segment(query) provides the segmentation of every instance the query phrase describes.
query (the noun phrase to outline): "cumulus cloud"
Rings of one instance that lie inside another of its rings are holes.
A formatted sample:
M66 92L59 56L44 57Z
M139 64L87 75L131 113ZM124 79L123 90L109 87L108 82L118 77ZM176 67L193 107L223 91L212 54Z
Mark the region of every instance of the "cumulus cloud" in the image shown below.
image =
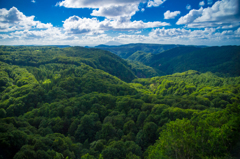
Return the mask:
M91 15L94 16L100 16L113 19L113 18L118 19L123 17L126 18L130 19L132 15L133 15L138 11L139 11L138 7L140 3L145 3L148 1L146 0L64 0L61 2L59 2L55 5L57 6L61 6L69 8L90 8L94 9Z
M190 30L183 29L177 28L170 29L160 28L162 29L158 28L149 33L149 36L155 38L164 37L173 38L171 37L184 36L188 36L190 34Z
M119 5L123 5L137 3L146 2L146 0L65 0L61 2L59 2L55 5L59 6L63 6L69 8L95 8L106 7Z
M42 23L39 21L34 21L34 17L36 16L26 16L15 7L12 7L12 8L8 10L4 8L2 9L0 9L0 31L2 32L6 32L18 30L27 30L37 28L44 29L52 27L52 24L48 23L46 24Z
M156 7L164 3L166 0L131 0L65 0L61 2L59 2L55 5L59 6L63 6L69 8L95 8L106 7L118 5L122 5L133 4L133 3L137 4L144 3L148 2L147 6L150 7Z
M36 1L35 0L31 0L32 3L36 3Z
M48 41L49 42L45 44L53 43L66 40L75 40L78 38L75 36L66 34L64 30L59 28L53 27L52 24L48 23L46 24L39 21L35 21L33 16L26 16L15 7L12 7L12 8L8 10L4 8L0 10L0 32L6 32L6 34L0 34L0 39L2 44L8 44L7 42L11 41L11 44L32 44L37 41L39 45L40 44L44 41ZM25 42L28 41L27 43Z
M217 27L221 25L223 26L226 25L230 25L233 23L239 22L240 18L239 7L238 0L221 0L223 1L218 1L211 7L205 8L201 8L198 10L193 9L186 15L182 17L178 20L176 24L180 25L181 24L185 24L189 27L195 28L204 27Z
M193 30L181 28L174 28L170 29L160 28L162 29L158 28L153 30L149 34L149 36L155 38L166 38L170 39L174 38L181 39L202 39L211 38L216 30L217 29L211 28L207 28L203 30Z
M136 4L132 3L134 4L122 5L117 5L105 7L101 7L97 10L93 10L92 14L90 15L95 16L100 16L105 17L109 19L111 19L123 17L127 17L129 20L138 10L139 12L138 5L139 4Z
M61 6L69 8L90 8L94 9L91 15L94 16L100 16L113 19L113 18L118 19L116 18L124 17L129 19L132 17L131 16L135 15L137 11L139 11L138 7L141 4L147 3L147 7L156 7L160 5L166 1L167 0L64 0L62 1L57 3L56 6ZM144 12L144 9L140 10Z
M91 18L81 18L77 16L72 16L65 20L63 26L65 31L69 33L70 34L79 34L88 33L93 32L91 33L97 34L97 32L101 33L105 32L99 27L101 26L99 20L98 20L95 18L89 19Z
M181 28L174 28L170 29L160 28L162 29L158 28L157 29L153 29L149 34L149 39L154 39L154 41L160 41L176 43L189 44L195 44L200 45L198 44L210 45L229 44L236 44L240 42L240 28L235 31L231 30L227 30L220 32L215 28L207 28L198 30L194 30Z
M147 5L147 7L157 7L164 3L166 0L150 0Z
M22 31L18 31L11 33L10 32L10 37L11 37L28 40L33 39L40 39L57 40L55 39L62 40L70 39L74 39L77 37L71 36L70 36L62 32L61 29L55 28L53 28L55 27L44 30L31 30L33 31L26 30Z
M186 9L189 10L191 9L191 5L187 4Z
M230 25L225 25L219 28L220 30L220 28L223 29L227 29L236 28L234 27L240 26L240 20L239 22L233 23Z
M169 10L165 12L164 15L164 19L173 19L181 13L180 11L169 12L171 11Z
M240 36L240 26L235 32L235 34L239 34Z
M187 24L191 23L196 19L201 16L202 16L203 10L203 8L198 9L200 10L194 10L196 9L191 10L188 14L182 17L178 20L176 24L180 25L183 24Z
M113 30L120 30L124 31L135 30L146 28L151 28L170 25L169 23L163 22L149 22L145 23L142 21L132 21L134 22L128 21L123 22L120 20L113 20L105 19L104 21L100 21L95 18L81 18L77 16L72 16L65 20L63 26L65 31L70 34L84 34L82 33L88 34L95 33L95 34L99 33L103 33L104 31Z
M199 6L201 6L201 7L205 5L205 3L206 2L203 1L199 2Z
M195 30L180 28L164 29L166 28L155 28L147 35L136 34L139 32L131 32L134 34L128 34L130 33L124 34L121 33L117 36L112 37L106 34L92 35L86 35L76 37L71 35L63 34L62 35L61 30L42 31L42 33L35 31L19 31L12 36L16 38L19 36L19 40L23 39L23 40L43 42L44 43L52 41L56 42L57 41L60 43L65 42L65 44L69 44L70 40L72 45L89 45L94 44L96 45L110 41L118 41L122 43L160 43L171 44L173 43L193 45L218 45L222 43L226 45L227 44L235 44L239 43L240 39L240 28L236 30L225 30L221 32L214 28L207 28L203 29ZM4 37L7 38L7 36Z

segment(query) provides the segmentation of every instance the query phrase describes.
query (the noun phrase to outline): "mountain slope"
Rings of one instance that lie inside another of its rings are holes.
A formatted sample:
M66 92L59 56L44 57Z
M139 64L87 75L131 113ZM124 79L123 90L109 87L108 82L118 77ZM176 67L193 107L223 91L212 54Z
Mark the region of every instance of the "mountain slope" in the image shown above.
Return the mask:
M130 63L126 60L121 64L128 63L122 67L115 63L116 67L111 63L119 58L111 53L95 49L83 49L79 47L61 49L49 47L2 47L0 55L0 158L9 159L19 159L26 158L37 159L41 158L48 159L58 158L65 159L84 159L89 158L93 159L158 158L172 158L184 156L191 158L239 158L240 130L240 77L220 77L210 72L204 73L192 70L165 76L149 78L135 78L131 83L127 83L103 70L120 68L123 75L127 75L125 67L132 69L137 74L152 76L153 72L158 73L150 67L138 62Z
M127 62L123 60L119 57L109 52L98 49L91 49L80 47L61 48L53 47L12 47L0 46L0 61L5 62L9 64L24 66L34 66L39 67L39 66L51 63L72 64L78 66L84 63L94 68L100 69L105 71L125 81L129 82L135 78L134 74L127 66Z
M169 49L181 46L184 46L182 45L173 45L155 44L143 44L140 43L136 44L131 44L116 46L106 46L102 45L98 46L95 47L103 50L107 50L117 55L122 58L126 59L130 56L137 51L141 51L143 52L155 54L160 53L164 51L169 50Z
M162 52L163 53L154 54L141 51L137 51L127 58L129 60L139 62L151 67L162 75L172 74L178 72L183 72L189 70L196 70L202 72L206 72L211 71L209 72L219 73L226 76L240 76L240 46L231 46L213 47L209 47L203 48L192 46L182 46L178 47Z
M128 66L135 74L138 78L149 78L153 77L158 76L161 74L160 71L149 66L143 64L143 63L135 61L131 61L127 60L128 64Z
M161 56L169 53L167 52L163 53L158 55L160 56L155 59L159 58L155 62L150 64L150 66L151 66L158 69L158 70L166 72L166 74L171 74L173 73L186 71L192 69L192 70L196 70L202 72L206 72L210 71L215 73L219 73L231 76L239 76L240 74L240 46L224 46L220 47L211 47L188 51L184 53L178 55L174 57L165 58ZM169 50L169 52L174 51L174 48L173 50Z

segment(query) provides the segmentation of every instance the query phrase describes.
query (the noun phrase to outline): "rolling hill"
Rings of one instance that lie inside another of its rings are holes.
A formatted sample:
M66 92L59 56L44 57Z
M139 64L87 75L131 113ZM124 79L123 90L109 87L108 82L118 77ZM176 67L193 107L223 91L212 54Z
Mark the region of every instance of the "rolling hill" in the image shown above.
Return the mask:
M164 51L169 50L169 49L181 46L184 46L182 45L171 45L153 44L146 44L139 43L135 44L129 44L117 46L113 46L101 45L95 47L97 48L109 51L115 54L124 59L126 59L130 56L137 51L141 51L143 52L155 54L160 53Z
M26 46L12 47L0 46L0 61L10 64L24 66L32 66L39 67L46 64L53 63L68 64L72 64L78 66L83 63L92 67L96 69L100 69L113 75L116 76L124 81L130 82L132 80L136 77L132 71L127 67L127 62L123 60L119 57L109 52L98 49L93 48L75 47L62 48L54 47L24 47Z
M181 47L176 47L157 54L149 52L137 51L130 55L127 59L131 61L138 62L153 68L156 72L161 73L158 75L165 75L172 74L178 72L183 72L189 70L196 70L203 73L209 71L214 73L218 73L224 76L240 76L240 46L233 46L211 47L206 47L204 48L192 46L179 46Z
M191 158L239 158L240 132L239 116L240 110L240 77L221 77L211 72L203 73L193 70L162 76L157 76L163 72L136 61L130 62L119 57L109 52L94 48L90 49L79 47L62 48L54 47L24 47L0 46L0 158L9 159L20 159L25 158L38 159L42 158L48 159L134 159L175 158L176 154L180 156L187 156ZM163 66L169 63L175 67L174 63L181 66L178 62L179 58L187 64L195 63L203 68L217 66L221 63L225 66L238 58L239 47L217 47L207 48L202 51L193 47L178 47L165 53L153 55L160 57L156 62L164 57ZM206 61L206 66L196 62L203 59ZM232 64L226 69L233 69ZM235 73L236 69L227 71ZM209 58L210 54L214 57ZM151 78L147 77L156 76Z

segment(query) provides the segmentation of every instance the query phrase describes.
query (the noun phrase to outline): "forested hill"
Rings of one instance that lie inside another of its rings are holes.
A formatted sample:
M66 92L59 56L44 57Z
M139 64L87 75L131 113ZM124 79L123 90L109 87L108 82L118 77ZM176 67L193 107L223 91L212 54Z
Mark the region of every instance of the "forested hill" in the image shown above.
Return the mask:
M163 53L154 54L141 51L137 51L127 58L128 60L140 62L155 69L155 71L159 73L159 75L167 75L179 72L183 72L189 70L196 70L203 73L210 71L214 73L218 73L224 76L240 76L240 46L233 46L211 47L201 48L193 46L182 46L178 47L162 52Z
M134 74L127 65L127 62L123 60L119 57L109 52L98 49L91 48L75 47L64 48L52 47L29 47L21 46L17 47L5 46L0 46L0 61L10 64L24 66L29 66L38 67L42 65L54 63L65 64L71 64L79 66L83 63L90 66L94 68L100 69L113 75L116 76L124 81L129 82L135 78Z
M100 45L95 47L97 48L109 51L115 54L124 59L126 59L134 53L138 51L142 51L143 52L155 54L160 53L173 48L182 46L184 45L164 44L150 44L139 43L135 44L129 44L117 46L112 46Z
M206 158L211 159L240 159L240 77L221 77L210 72L204 73L192 70L165 76L158 76L151 78L136 78L135 72L146 73L149 77L158 74L150 67L137 62L130 63L107 51L77 47L68 48L46 47L21 47L1 46L0 53L0 159L22 159L26 158L35 159L155 159L163 158L170 159L185 159L189 158L200 159Z
M210 47L198 49L190 48L182 47L184 48L176 48L172 49L160 54L153 56L151 63L148 63L150 66L155 68L168 74L190 70L196 70L201 72L205 72L210 71L214 73L218 73L229 76L240 76L240 46L223 46L221 47Z
M130 65L136 66L135 64L131 64L131 61L135 62L141 62L137 64L142 67L151 72L144 72L142 76L140 71L134 73L140 77L154 77L148 75L157 73L157 75L167 75L179 72L183 72L189 70L196 70L204 73L205 72L210 71L214 73L218 73L224 76L240 76L240 46L230 46L214 47L194 46L172 45L148 44L127 44L129 45L113 46L98 46L98 48L109 51L117 55L122 58L129 60ZM151 71L147 67L145 66L151 67Z

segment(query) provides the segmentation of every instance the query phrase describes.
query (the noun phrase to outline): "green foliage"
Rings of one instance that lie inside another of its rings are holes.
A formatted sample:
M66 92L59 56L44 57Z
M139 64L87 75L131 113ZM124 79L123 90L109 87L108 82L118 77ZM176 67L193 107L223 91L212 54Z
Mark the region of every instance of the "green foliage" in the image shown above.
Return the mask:
M137 44L130 44L118 46L108 46L100 45L96 47L101 49L109 51L115 54L124 59L126 59L133 54L138 51L149 53L150 51L153 54L161 53L167 50L177 47L182 46L180 45L171 45L153 44L143 44L141 43Z
M146 77L150 78L152 73L156 72L160 75L167 75L179 72L183 72L189 70L196 70L203 73L210 71L219 75L224 76L239 76L240 72L239 68L240 64L239 54L240 48L239 46L233 46L211 47L206 47L204 48L192 46L163 45L141 44L132 44L128 45L123 45L116 47L99 47L102 49L110 51L123 58L130 60L135 62L131 65L133 70L138 77ZM135 63L136 62L140 62L144 64ZM142 65L147 65L148 67ZM142 69L145 71L140 71Z
M238 158L239 152L240 127L239 122L240 106L240 77L221 77L210 72L202 73L193 70L160 77L134 79L131 84L121 80L129 81L135 77L129 67L149 77L155 76L154 70L139 63L131 64L110 53L96 49L89 49L77 47L60 49L55 47L13 47L0 46L0 154L0 158L27 158L36 159L43 158L50 159L54 158L67 159L96 158L107 159L124 158L131 158L135 159L144 158ZM122 75L120 79L112 75ZM189 51L195 47L188 47ZM180 51L185 49L175 48Z
M143 63L135 61L128 61L130 60L127 61L128 63L129 68L133 71L138 78L149 78L157 76L160 74L159 71L149 66L143 64Z

